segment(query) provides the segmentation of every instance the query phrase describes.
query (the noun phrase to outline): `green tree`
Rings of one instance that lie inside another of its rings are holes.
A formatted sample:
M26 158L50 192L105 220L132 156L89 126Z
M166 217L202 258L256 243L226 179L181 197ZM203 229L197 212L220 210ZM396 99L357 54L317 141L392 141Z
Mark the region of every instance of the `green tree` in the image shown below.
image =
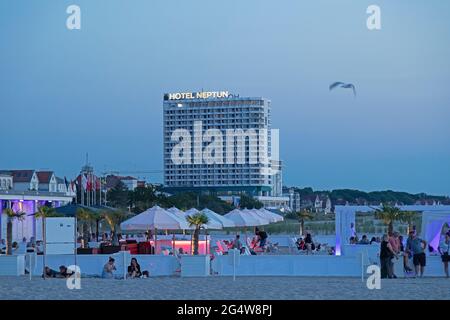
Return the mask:
M204 213L200 212L196 213L196 214L189 216L186 217L187 222L191 225L189 226L195 226L195 228L193 236L194 255L198 255L199 243L199 236L202 225L207 224L209 220L207 216Z
M261 202L250 196L245 194L242 194L240 198L240 206L241 208L254 209L259 209L263 207L263 205Z
M156 203L158 198L155 193L155 188L152 186L147 186L143 187L138 187L133 191L128 193L130 198L129 201L131 203L132 211L136 213L139 213L151 207Z
M11 256L12 252L12 238L13 220L17 220L21 221L25 219L26 214L23 212L14 212L12 209L8 208L3 211L7 218L7 229L6 250L6 254Z
M109 205L116 208L127 208L130 204L130 193L123 182L119 180L118 184L107 192L107 200Z

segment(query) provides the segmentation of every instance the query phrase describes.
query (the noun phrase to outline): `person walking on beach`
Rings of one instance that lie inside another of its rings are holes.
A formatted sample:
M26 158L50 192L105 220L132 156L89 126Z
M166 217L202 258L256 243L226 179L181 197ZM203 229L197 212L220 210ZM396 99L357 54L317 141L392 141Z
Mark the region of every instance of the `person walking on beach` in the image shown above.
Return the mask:
M420 277L423 277L424 272L426 264L426 257L424 249L427 247L427 242L419 238L416 234L414 230L412 230L408 239L407 244L407 250L413 254L413 262L415 269L415 274L416 278L420 273Z
M110 257L107 263L104 265L102 274L102 278L111 279L115 278L113 273L116 269L115 264L115 259L111 257Z
M449 279L449 270L448 266L450 259L450 231L448 231L445 236L445 239L440 243L439 248L439 253L440 251L442 261L444 265L444 271L447 279L448 277Z
M394 278L394 276L392 266L392 260L396 255L390 243L389 244L389 239L387 234L385 234L382 238L380 250L380 256L381 274L381 278Z

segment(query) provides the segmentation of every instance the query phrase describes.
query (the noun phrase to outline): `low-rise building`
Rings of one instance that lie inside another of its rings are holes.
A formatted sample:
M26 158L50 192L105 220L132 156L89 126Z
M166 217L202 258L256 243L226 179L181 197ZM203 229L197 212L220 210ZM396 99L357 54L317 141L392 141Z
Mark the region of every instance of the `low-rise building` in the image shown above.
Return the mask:
M39 228L38 223L34 214L40 206L59 207L71 203L75 195L73 188L58 188L58 179L53 172L49 171L23 170L0 170L0 212L2 213L0 217L0 239L6 239L6 230L7 218L3 211L4 209L9 208L16 212L24 212L26 215L24 220L13 220L13 241L17 241L25 238L30 239L33 235L35 238Z

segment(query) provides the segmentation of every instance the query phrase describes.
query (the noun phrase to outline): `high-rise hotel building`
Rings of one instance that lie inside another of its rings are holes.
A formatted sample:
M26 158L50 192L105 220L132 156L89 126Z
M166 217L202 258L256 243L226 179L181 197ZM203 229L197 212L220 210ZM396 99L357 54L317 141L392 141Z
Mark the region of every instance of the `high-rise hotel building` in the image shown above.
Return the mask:
M271 101L261 97L241 97L225 91L217 92L201 92L175 93L165 94L163 104L164 138L164 183L166 188L172 192L183 191L208 191L223 195L244 192L256 196L277 196L281 194L281 162L276 159L271 159L271 126L270 119ZM211 145L215 146L214 152L207 153L211 150ZM239 146L239 141L244 143Z

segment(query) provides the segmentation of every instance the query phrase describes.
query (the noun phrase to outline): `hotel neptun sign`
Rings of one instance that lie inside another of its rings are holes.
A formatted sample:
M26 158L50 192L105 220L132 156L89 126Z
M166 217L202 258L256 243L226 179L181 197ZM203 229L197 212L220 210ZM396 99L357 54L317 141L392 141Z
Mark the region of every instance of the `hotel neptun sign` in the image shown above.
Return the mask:
M230 91L213 91L209 92L207 91L203 91L201 92L186 92L170 93L164 94L164 100L179 100L200 99L221 98L228 98L232 96L229 92Z

